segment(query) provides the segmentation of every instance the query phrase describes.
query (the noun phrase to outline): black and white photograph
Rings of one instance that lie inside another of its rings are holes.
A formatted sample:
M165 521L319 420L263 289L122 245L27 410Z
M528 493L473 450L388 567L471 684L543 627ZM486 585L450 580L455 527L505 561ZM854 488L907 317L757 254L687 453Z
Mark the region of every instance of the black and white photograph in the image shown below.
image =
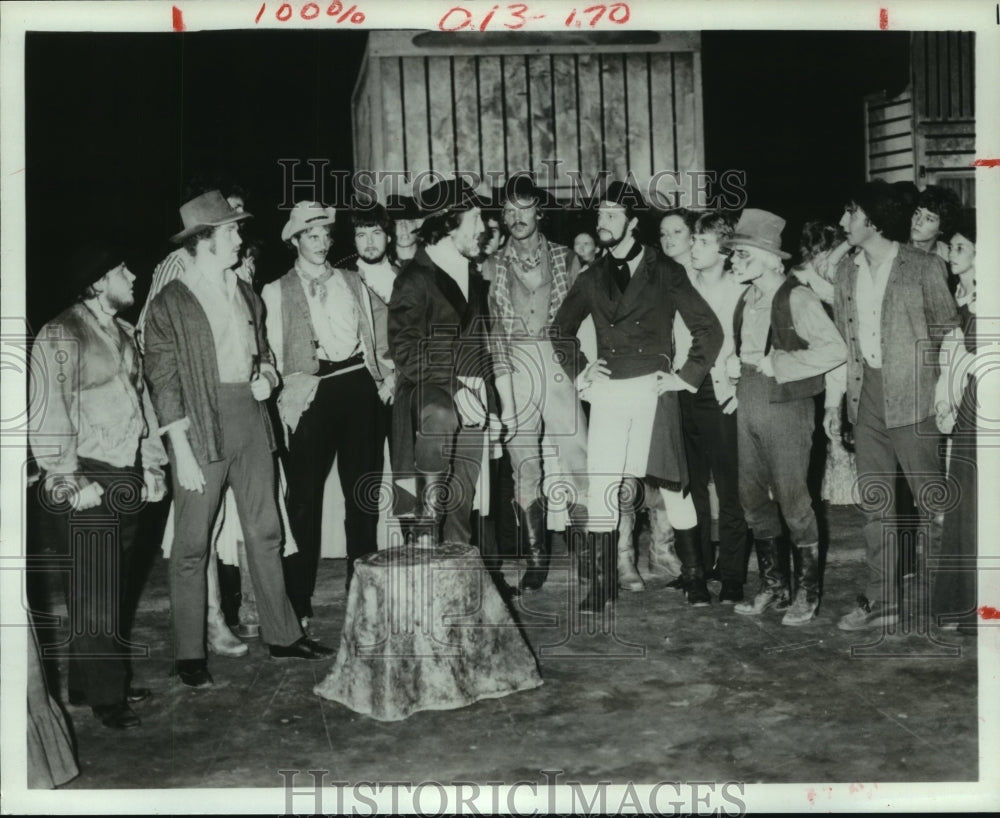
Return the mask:
M255 0L0 3L0 253L2 276L0 750L5 814L717 814L992 810L996 803L1000 561L994 483L1000 475L1000 288L990 272L1000 269L1000 4L723 2Z

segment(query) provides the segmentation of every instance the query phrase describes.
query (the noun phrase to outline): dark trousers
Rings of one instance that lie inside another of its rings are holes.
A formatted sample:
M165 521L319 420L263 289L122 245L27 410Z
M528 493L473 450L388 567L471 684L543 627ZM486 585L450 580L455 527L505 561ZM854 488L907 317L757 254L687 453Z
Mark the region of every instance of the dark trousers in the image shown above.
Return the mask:
M202 465L205 486L202 493L182 489L174 476L175 533L170 560L170 593L176 660L205 659L206 588L209 539L226 485L233 489L246 548L249 568L264 642L285 647L302 637L302 630L286 595L281 573L280 552L282 541L275 483L275 459L269 448L263 416L247 384L222 384L219 390L219 404L223 433L223 459Z
M746 521L757 539L776 538L782 534L780 515L784 517L794 545L806 545L818 543L818 527L807 485L807 479L815 420L815 409L812 397L777 403L770 402L772 380L749 366L743 366L737 392L738 402L739 493Z
M286 475L288 483L287 510L298 553L283 558L286 587L297 617L313 616L311 600L314 591L321 549L324 486L335 458L345 500L345 524L348 560L351 565L359 557L377 550L378 492L372 490L381 478L384 459L384 437L378 437L383 430L380 411L382 407L373 378L364 368L320 379L314 400L301 416L298 426L290 437L286 459Z
M444 481L447 489L442 494L443 542L472 543L471 514L482 463L485 431L462 426L450 391L436 386L425 385L420 387L421 401L414 400L416 437L414 446L415 464L417 471Z
M115 467L97 460L79 458L79 471L104 490L100 506L75 512L63 504L55 505L49 497L42 505L48 515L54 550L71 558L71 570L63 575L70 629L68 652L68 689L83 695L90 706L110 705L123 700L130 680L127 633L130 617L126 609L130 561L138 530L143 482L141 468Z
M868 576L865 595L872 602L884 602L890 595L890 582L895 582L898 556L897 531L887 531L882 518L895 509L894 494L897 464L901 467L922 515L929 524L930 552L937 553L941 537L941 515L929 506L935 494L947 495L938 454L939 435L933 417L907 426L887 428L885 421L885 399L881 369L864 368L857 422L854 428L858 485L865 519L864 534L866 544Z
M738 441L737 413L724 414L716 398L711 376L707 376L696 394L681 392L679 396L691 494L698 520L698 534L703 554L710 549L712 519L708 483L713 477L719 501L719 544L718 569L723 581L743 583L746 562L746 525L739 495ZM706 571L713 566L705 565Z

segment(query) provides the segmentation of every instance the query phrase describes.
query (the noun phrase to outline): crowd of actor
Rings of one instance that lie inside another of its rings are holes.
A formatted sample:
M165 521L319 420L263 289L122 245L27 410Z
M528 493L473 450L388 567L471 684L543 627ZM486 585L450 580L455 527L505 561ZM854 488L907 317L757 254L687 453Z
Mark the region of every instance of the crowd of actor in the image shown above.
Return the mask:
M120 316L134 305L134 279L121 250L105 241L80 248L66 269L75 301L39 331L32 350L32 386L46 401L30 436L47 536L73 559L66 586L70 610L81 613L70 645L69 698L115 730L140 725L132 706L151 694L132 682L127 655L126 583L144 503L171 499L166 539L175 674L192 689L213 685L207 655L242 656L257 631L275 660L323 660L334 652L312 635L325 491L334 462L344 498L347 588L356 563L379 548L380 510L392 545L427 549L445 541L476 544L495 588L511 606L521 594L546 593L555 532L561 532L573 561L574 615L607 617L619 592L642 592L653 575L693 608L722 602L744 617L778 616L785 626L809 625L823 597L821 538L809 480L818 425L828 438L822 498L861 508L868 578L836 625L848 631L884 628L898 621L915 588L905 567L944 554L952 566L931 578L935 626L976 632L976 214L947 189L872 181L855 188L837 224L812 221L790 237L781 215L755 208L733 211L654 210L635 186L614 181L590 204L590 221L559 244L551 223L565 208L524 174L484 196L453 179L381 203L361 200L340 211L315 200L295 203L280 234L289 262L274 280L260 281L258 246L247 240L248 204L237 186L194 187L180 208L176 247L155 270L136 327ZM899 471L920 519L915 556L902 561L894 526ZM334 227L346 224L356 252L331 261ZM648 556L639 554L637 524L649 517ZM755 550L759 585L745 590L749 557ZM393 499L388 516L376 500L385 490ZM115 527L114 537L80 535Z

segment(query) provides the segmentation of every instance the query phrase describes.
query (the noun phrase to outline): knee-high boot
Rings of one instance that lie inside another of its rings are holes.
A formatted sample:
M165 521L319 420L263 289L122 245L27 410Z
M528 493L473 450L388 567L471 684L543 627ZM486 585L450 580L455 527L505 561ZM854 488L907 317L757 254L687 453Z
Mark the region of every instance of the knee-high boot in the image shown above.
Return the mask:
M786 610L789 605L788 574L786 565L787 555L783 553L777 538L755 538L758 566L760 577L760 587L753 601L742 602L735 605L734 609L737 613L745 615L760 615L770 608L780 611Z
M585 558L590 566L591 582L590 587L578 610L585 614L599 614L609 602L613 601L616 594L617 583L616 572L618 531L588 532L586 536L584 548Z
M687 602L693 606L702 607L711 604L711 595L708 591L701 559L701 553L697 526L687 529L675 529L675 542L677 552L682 564L682 573L683 587Z
M820 599L819 586L819 566L818 543L798 546L800 559L796 579L796 590L793 603L786 612L782 620L783 625L797 626L806 624L813 618L818 607Z
M550 555L546 532L546 509L544 501L536 500L529 505L523 516L527 537L522 540L527 568L520 584L521 589L525 591L536 591L542 587L547 578L549 567Z
M636 526L637 514L635 510L622 511L619 523L618 531L617 558L618 588L634 592L642 592L645 588L644 582L636 567L636 550L634 546L634 538Z

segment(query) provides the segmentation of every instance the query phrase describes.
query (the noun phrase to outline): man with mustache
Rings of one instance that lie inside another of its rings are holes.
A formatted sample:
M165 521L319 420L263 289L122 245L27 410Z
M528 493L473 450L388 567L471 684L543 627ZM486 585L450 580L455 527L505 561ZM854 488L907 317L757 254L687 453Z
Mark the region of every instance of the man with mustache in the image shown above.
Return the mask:
M29 433L32 449L42 473L42 505L56 548L73 559L65 584L72 631L69 647L69 700L72 705L89 705L105 727L122 730L140 726L140 719L128 706L151 696L149 688L131 687L124 611L129 561L139 530L139 515L145 500L157 501L165 497L164 466L167 460L148 393L144 388L142 363L133 327L117 315L134 303L132 275L119 251L109 245L95 244L80 250L71 261L72 286L79 295L77 302L41 329L32 350L30 374L37 394L46 395Z
M696 391L722 346L723 332L711 308L695 290L681 265L640 244L634 236L640 212L647 206L640 193L627 183L613 182L598 205L597 240L606 251L580 274L554 319L561 337L574 337L584 317L593 316L597 338L598 359L588 364L584 356L567 356L563 366L592 404L588 442L588 528L584 550L593 580L580 612L601 613L616 591L616 564L634 559L631 554L618 554L618 492L624 477L651 477L660 489L670 521L676 531L677 551L682 561L687 602L706 606L710 600L700 560L694 504L686 492L687 474L677 393L681 390ZM677 373L671 372L674 355L672 324L679 313L693 336L686 363Z
M473 506L483 462L486 429L497 435L499 428L494 406L491 362L486 340L488 286L474 267L485 228L481 214L482 200L459 179L436 182L419 196L427 215L420 229L423 245L395 280L388 316L389 347L396 366L397 388L394 402L392 459L395 478L412 477L413 498L397 493L397 516L408 515L426 529L434 541L473 543ZM482 554L500 594L508 598L519 592L505 583L498 554ZM479 546L496 540L478 535Z
M585 526L586 480L586 421L575 389L563 372L556 356L572 354L572 344L550 337L549 329L570 288L569 267L572 258L568 248L548 241L538 229L547 197L525 176L514 176L502 191L502 214L510 239L500 252L487 263L491 267L489 299L491 322L490 340L502 422L507 430L506 446L513 466L516 496L527 537L522 549L527 559L527 570L521 581L521 590L539 590L547 578L550 556L546 540L546 492L543 487L544 448L555 448L556 474L546 475L568 485L573 496L569 509L573 525Z
M191 264L179 278L167 284L148 307L145 336L146 362L153 403L170 447L176 526L170 562L170 589L177 675L187 687L201 688L213 685L205 656L206 563L213 520L226 486L232 486L244 536L262 632L272 658L323 659L333 651L306 637L284 590L280 564L281 532L275 494L274 432L264 403L279 382L264 328L262 304L250 286L232 272L242 243L237 223L251 214L237 211L215 190L188 201L179 209L184 229L171 238L191 255Z

